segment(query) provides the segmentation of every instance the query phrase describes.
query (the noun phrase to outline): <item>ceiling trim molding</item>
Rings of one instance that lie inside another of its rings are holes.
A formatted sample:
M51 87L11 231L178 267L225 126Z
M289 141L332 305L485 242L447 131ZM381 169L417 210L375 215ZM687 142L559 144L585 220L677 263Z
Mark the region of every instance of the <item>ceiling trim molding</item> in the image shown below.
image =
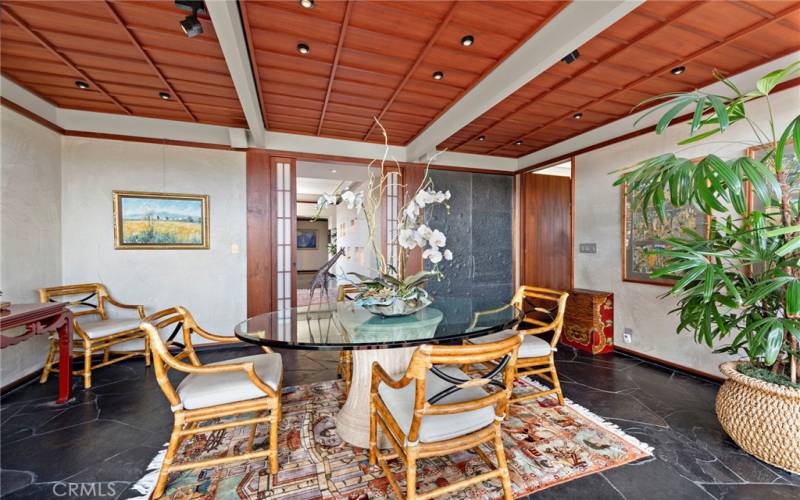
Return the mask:
M549 164L559 161L654 131L659 115L653 114L643 119L638 124L634 125L649 110L644 110L615 121L541 150L519 158L519 169L516 173L522 173L540 168ZM799 51L774 60L728 78L740 88L745 89L754 88L756 81L769 72L783 68L800 59ZM724 84L718 82L698 90L705 92L726 94L730 91ZM800 85L800 78L782 83L783 90Z
M564 56L594 37L639 6L643 1L606 0L591 2L572 2L501 63L488 75L465 94L444 113L407 145L409 157L415 159L435 150L438 145L531 80L555 64Z
M328 80L323 106L321 112L316 134L318 137L321 133L332 90L333 85L338 67L340 58L352 11L354 0L348 0L346 4L344 16L342 21L337 45Z
M266 129L258 92L247 43L244 36L243 23L239 9L238 1L214 1L205 3L221 48L248 125L250 134L250 140L256 147L264 147Z

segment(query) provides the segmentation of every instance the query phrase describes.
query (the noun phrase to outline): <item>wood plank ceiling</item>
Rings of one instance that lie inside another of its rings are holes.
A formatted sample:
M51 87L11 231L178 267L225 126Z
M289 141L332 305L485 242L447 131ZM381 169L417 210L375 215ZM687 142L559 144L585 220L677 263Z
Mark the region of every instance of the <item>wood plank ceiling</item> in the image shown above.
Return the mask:
M800 2L750 0L725 2L647 2L578 49L581 57L572 64L558 63L441 143L438 147L460 152L515 157L524 156L623 117L639 102L654 95L703 87L715 81L712 72L715 68L724 74L733 75L800 49ZM673 76L671 69L685 65L685 72ZM583 113L580 119L573 118L576 113Z
M143 2L113 1L26 1L4 0L0 19L1 41L0 63L3 75L59 107L239 127L246 127L246 122L220 47L209 18L200 16L205 34L190 39L180 30L179 23L187 14L169 0L159 0ZM76 80L86 81L90 87L84 91L76 87ZM160 91L170 93L170 100L159 98Z
M253 1L240 2L266 123L268 130L357 140L382 141L380 130L373 124L373 116L378 117L387 130L390 143L405 145L564 7L567 2L519 1L466 2L442 1L316 1L312 9L303 8L298 1ZM461 44L462 36L474 36L475 43L467 48ZM304 55L298 52L299 43L311 49ZM445 74L439 81L432 78L437 70Z

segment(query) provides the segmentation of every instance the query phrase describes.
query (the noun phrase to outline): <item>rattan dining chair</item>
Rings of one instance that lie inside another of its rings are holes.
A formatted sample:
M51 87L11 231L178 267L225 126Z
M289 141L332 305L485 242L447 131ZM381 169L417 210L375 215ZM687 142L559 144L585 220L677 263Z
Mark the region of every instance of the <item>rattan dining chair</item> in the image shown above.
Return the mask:
M345 386L344 390L344 394L347 395L351 384L352 374L352 352L348 350L342 350L339 354L337 373L344 381ZM358 288L354 285L348 284L339 285L337 293L337 303L346 301L349 294L356 293L358 292Z
M218 343L239 343L237 338L212 334L198 326L191 314L184 307L173 307L150 315L141 324L150 341L156 378L174 413L174 425L165 456L154 491L154 499L163 494L170 473L190 469L206 467L232 462L264 457L269 457L271 474L278 473L278 431L281 415L282 368L281 356L264 347L266 353L207 364L201 363L193 347L192 333ZM173 464L176 454L183 440L192 435L251 425L245 453L199 461ZM168 328L182 332L184 349L174 356L165 344L160 331ZM269 446L267 450L253 451L257 425L269 423ZM168 377L168 372L171 368L188 374L175 388ZM201 422L236 416L245 417L226 422L213 422L199 427Z
M508 468L502 441L501 424L507 413L509 398L514 378L514 367L522 337L515 335L497 342L474 345L441 346L421 345L414 353L405 374L398 381L392 378L375 362L372 368L370 429L370 464L379 463L398 498L415 499L426 499L445 494L491 479L500 478L506 500L513 498ZM416 490L416 460L424 458L446 455L472 449L491 470L419 495ZM406 495L402 493L388 462L399 458L406 466ZM459 369L458 365L492 363L496 363L490 372L473 378ZM377 446L378 426L394 450L383 454ZM495 445L496 465L479 446L491 442Z
M523 337L515 368L517 378L528 376L536 376L550 383L553 388L517 396L512 395L511 402L516 403L552 394L556 395L560 404L564 404L564 397L557 373L554 357L562 330L568 293L551 289L528 286L520 286L509 305L516 307L525 313L523 320L513 329L472 339L466 342L478 345L489 342L495 342L520 333ZM503 307L493 310L476 313L471 326L474 327L482 315L494 314L504 309ZM549 342L539 336L551 332L553 332Z
M124 304L114 299L102 283L88 283L59 286L39 289L40 303L64 301L73 314L73 347L77 356L83 355L84 365L82 369L73 371L73 375L82 375L85 389L91 388L92 371L136 356L144 356L146 365L149 365L149 344L144 333L139 326L140 321L145 317L144 306ZM40 383L45 383L51 372L59 372L55 366L59 350L57 337L52 335L44 368L40 377ZM136 318L109 318L109 305L120 309L136 311ZM103 352L102 362L92 364L92 355L98 352Z

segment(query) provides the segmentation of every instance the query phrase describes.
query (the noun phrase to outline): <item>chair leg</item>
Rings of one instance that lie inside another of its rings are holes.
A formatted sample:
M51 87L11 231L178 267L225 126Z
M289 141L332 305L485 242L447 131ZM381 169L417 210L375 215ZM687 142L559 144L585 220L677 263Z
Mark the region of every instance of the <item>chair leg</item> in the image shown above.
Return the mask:
M345 354L344 365L343 369L344 373L345 389L345 395L348 395L350 389L352 377L352 354L350 351L346 351Z
M91 363L92 351L91 346L88 342L84 342L84 367L83 372L84 384L84 388L87 389L91 388Z
M46 360L40 379L40 383L42 384L46 382L52 369L53 362L55 361L55 357L58 350L57 341L51 338L50 341L48 353Z
M406 492L406 500L416 500L417 496L416 487L416 475L417 477L416 458L417 452L415 447L407 449Z
M502 441L502 432L499 422L496 426L495 443L495 449L497 457L498 468L501 474L501 480L503 488L505 500L514 500L507 461Z
M149 367L151 364L151 350L149 338L146 335L144 338L144 350L145 362L145 366Z
M109 361L110 357L110 347L109 349L108 347L104 349L103 360L104 363Z
M167 483L170 467L178 450L180 442L180 437L179 433L182 429L184 424L182 415L176 414L173 429L163 463L159 475L158 479L153 492L152 498L159 498L164 492Z
M374 403L371 396L370 400L369 443L369 463L374 466L377 462L377 416Z
M271 412L270 427L270 458L271 474L277 474L279 469L278 456L278 434L280 421L281 411L280 393L279 391L277 405Z
M557 395L560 406L564 404L564 398L562 390L558 376L556 370L554 361L551 366L552 383Z

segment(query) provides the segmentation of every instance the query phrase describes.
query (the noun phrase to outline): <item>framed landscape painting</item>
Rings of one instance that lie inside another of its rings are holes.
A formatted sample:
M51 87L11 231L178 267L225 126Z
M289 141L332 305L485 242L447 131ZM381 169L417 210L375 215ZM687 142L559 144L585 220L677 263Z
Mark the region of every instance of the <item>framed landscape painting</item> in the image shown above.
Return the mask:
M113 191L113 197L115 248L120 249L209 249L209 201L207 195L201 195L120 191Z
M675 236L683 236L682 228L686 227L700 234L708 234L711 218L693 205L676 208L667 202L666 217L662 223L652 206L649 210L647 221L639 209L632 211L631 195L627 192L627 185L622 185L622 259L623 281L670 286L674 284L674 280L661 278L657 279L651 278L650 274L663 267L665 258L652 254L653 250L670 247L662 240Z

